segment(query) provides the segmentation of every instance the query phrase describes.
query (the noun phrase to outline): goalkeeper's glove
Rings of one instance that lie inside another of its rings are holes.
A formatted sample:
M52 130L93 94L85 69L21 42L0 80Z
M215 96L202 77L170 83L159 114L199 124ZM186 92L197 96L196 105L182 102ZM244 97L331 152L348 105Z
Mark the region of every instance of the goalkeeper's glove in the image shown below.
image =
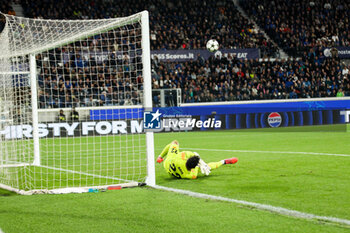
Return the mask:
M164 159L160 156L158 156L157 161L157 163L159 163L163 162Z
M211 171L211 169L208 164L207 164L201 159L200 158L198 165L201 171L201 173L206 175L207 177L210 173Z

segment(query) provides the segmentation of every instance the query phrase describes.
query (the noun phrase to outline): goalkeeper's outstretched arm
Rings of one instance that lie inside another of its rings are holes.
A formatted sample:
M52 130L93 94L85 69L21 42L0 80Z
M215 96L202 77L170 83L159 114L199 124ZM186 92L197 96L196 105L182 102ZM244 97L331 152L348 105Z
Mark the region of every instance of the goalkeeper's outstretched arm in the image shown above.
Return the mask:
M158 155L157 162L160 163L164 160L164 159L168 153L169 151L169 149L172 144L176 144L179 145L178 141L175 140L173 141L164 147L164 148L159 156Z

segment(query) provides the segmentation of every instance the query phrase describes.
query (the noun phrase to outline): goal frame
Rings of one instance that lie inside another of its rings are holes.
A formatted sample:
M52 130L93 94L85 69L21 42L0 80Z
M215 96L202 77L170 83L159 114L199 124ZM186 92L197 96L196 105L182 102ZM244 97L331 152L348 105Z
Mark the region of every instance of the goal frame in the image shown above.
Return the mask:
M71 38L67 38L56 43L41 47L35 50L32 49L14 53L8 56L9 57L4 56L1 58L9 58L19 56L24 56L28 55L29 59L29 72L24 71L2 72L0 70L0 74L9 75L15 75L24 74L29 75L31 94L33 137L33 154L34 159L31 164L27 163L4 165L3 167L41 166L40 147L40 143L38 130L39 120L38 97L36 55L44 51L71 43L81 38L85 38L106 31L119 27L139 19L141 24L141 43L142 55L143 93L143 103L142 108L146 111L151 111L153 107L152 98L151 62L150 47L149 16L148 11L143 11L141 12L124 18L116 25L111 25L111 23L107 23L104 27L89 31ZM149 186L156 186L154 154L154 136L152 131L145 131L146 147L147 173L145 184ZM115 185L113 184L107 185L87 187L77 187L61 188L53 190L32 190L26 191L11 187L7 185L0 183L0 188L5 189L26 195L30 194L47 193L59 194L60 193L80 193L87 192L92 188L102 189ZM124 187L145 185L137 182L129 182L131 183L114 184L119 186Z

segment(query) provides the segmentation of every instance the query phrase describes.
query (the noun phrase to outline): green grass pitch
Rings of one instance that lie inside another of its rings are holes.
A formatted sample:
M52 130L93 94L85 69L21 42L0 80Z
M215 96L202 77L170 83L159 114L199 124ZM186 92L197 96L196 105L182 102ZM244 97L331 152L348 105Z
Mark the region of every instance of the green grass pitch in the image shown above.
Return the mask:
M235 165L228 165L215 170L207 177L200 177L196 180L179 180L168 177L161 164L156 164L157 184L159 185L270 205L296 210L317 215L330 216L350 220L350 157L329 155L325 154L350 154L350 134L345 132L322 132L318 130L311 132L273 131L243 130L241 131L226 131L167 133L155 134L156 154L159 154L164 145L175 139L179 140L181 148L195 148L204 160L209 162L231 157L239 157L239 162ZM272 213L249 208L238 204L199 199L144 187L96 193L53 195L20 196L4 191L0 191L0 229L6 233L11 232L350 232L350 229L339 225L282 216ZM304 153L282 153L284 152L306 152ZM240 153L229 150L241 150Z

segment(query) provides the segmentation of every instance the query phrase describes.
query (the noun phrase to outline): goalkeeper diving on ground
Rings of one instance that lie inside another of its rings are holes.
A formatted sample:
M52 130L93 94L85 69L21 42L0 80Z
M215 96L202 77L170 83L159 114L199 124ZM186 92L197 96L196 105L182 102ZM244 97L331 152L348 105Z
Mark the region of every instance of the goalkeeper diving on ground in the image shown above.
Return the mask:
M234 164L239 160L236 158L225 159L217 162L211 162L207 164L202 160L197 152L185 151L179 152L179 145L178 141L174 140L169 144L165 147L157 159L157 162L160 163L164 161L164 167L167 173L177 178L196 179L198 175L200 169L201 173L208 176L212 170L216 169L223 165L228 164Z

